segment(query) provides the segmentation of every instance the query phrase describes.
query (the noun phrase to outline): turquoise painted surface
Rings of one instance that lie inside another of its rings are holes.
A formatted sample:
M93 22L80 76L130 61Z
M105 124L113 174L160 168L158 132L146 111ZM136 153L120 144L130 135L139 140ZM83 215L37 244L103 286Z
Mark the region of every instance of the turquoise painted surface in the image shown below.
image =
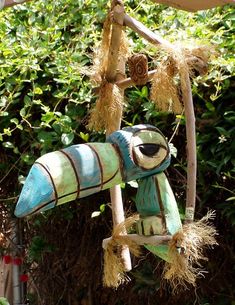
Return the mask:
M137 209L142 217L162 215L161 211L163 205L167 234L173 234L181 228L181 223L177 206L173 193L165 175L163 172L170 164L170 153L168 144L164 136L158 129L150 125L138 125L115 132L108 137L106 143L92 143L76 145L57 151L47 154L39 158L32 167L26 180L18 201L14 214L18 217L26 216L36 212L41 212L67 202L93 194L103 189L109 188L122 182L126 182L137 179L139 184L139 188L136 199L137 201ZM168 249L167 245L155 246L146 245L147 249L167 261L168 253Z
M91 192L90 187L93 186L92 190L95 193L100 191L101 189L102 174L101 173L98 160L94 151L87 145L75 145L70 147L63 150L65 152L70 156L75 167L78 176L78 180L79 196L80 198L88 196Z
M52 182L46 170L39 164L34 164L29 173L27 177L27 183L24 184L17 206L15 210L15 215L18 217L22 217L26 216L30 213L35 212L39 209L42 209L46 203L48 208L53 208L55 205L55 200L56 196Z
M35 172L33 179L31 174L27 177L16 207L15 215L22 217L32 213L46 210L55 206L61 204L95 193L100 190L109 188L124 181L128 181L162 172L170 164L170 159L169 148L165 138L157 128L149 125L137 125L114 133L107 138L107 143L95 143L75 145L65 149L47 154L39 158L35 164L41 164L40 169L36 171L37 165L33 165L31 172ZM44 196L41 195L34 199L35 195L44 193L49 194ZM52 185L54 195L52 204L51 191Z
M160 208L159 204L157 191L155 181L155 176L148 176L150 177L143 178L138 180L138 190L136 196L136 206L138 211L141 216L150 216L160 214Z
M173 235L181 229L182 229L182 226L176 200L167 178L164 173L160 173L150 178L145 178L142 180L147 180L145 184L149 183L155 186L155 190L150 189L154 195L156 190L160 191L157 197L158 197L157 201L152 200L150 210L154 213L156 209L154 209L155 205L159 205L159 200L161 200L163 206L166 226L167 234ZM150 251L164 260L168 261L168 252L169 248L168 245L161 245L157 246L147 245L145 247ZM146 201L146 206L148 203L148 198L151 197L150 194L146 194L144 189L141 189L141 193L139 196L143 202ZM159 186L156 188L156 182ZM157 196L152 197L155 199ZM155 180L155 182L151 182ZM159 208L160 211L160 205Z
M170 162L170 156L169 147L167 142L163 134L156 128L150 125L136 125L136 126L124 128L111 134L106 141L117 145L120 151L123 162L124 168L124 181L129 181L137 179L158 173L163 171L169 166ZM163 144L164 142L165 148L165 157L160 160L154 156L147 156L141 153L140 148L141 142L144 146L144 144L148 144L152 143L156 145ZM151 161L151 166L147 170L144 165L150 163ZM137 160L134 156L138 155L143 158L140 163L140 158Z
M164 211L166 222L168 233L172 235L174 234L182 228L181 220L180 217L176 200L173 192L166 176L164 173L161 173L156 176L157 180L158 180L160 192L162 200L164 207Z

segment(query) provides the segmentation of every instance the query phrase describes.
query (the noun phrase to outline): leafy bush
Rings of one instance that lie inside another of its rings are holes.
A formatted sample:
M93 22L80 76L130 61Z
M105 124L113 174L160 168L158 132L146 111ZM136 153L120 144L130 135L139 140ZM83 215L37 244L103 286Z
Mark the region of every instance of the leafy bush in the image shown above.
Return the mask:
M0 205L3 216L7 209L11 215L23 180L35 159L44 153L76 143L103 140L104 135L90 132L86 128L90 109L95 102L89 78L81 72L91 67L93 51L100 39L102 26L107 10L107 1L101 0L96 1L86 0L55 0L50 3L40 0L5 10L0 12L0 182ZM234 8L228 5L224 7L196 13L188 13L148 2L129 0L125 2L127 12L170 41L180 44L185 41L194 45L193 38L199 43L211 43L217 52L210 64L208 76L197 77L192 81L197 122L198 172L197 214L199 215L209 208L217 208L217 227L224 235L223 226L226 221L227 234L222 244L228 251L222 252L232 264L235 258L230 254L234 245L231 241L233 234L232 227L235 223L235 192L234 188L235 168L235 137L234 84L235 60L233 54L234 43L233 32ZM43 218L35 217L29 221L26 231L29 258L39 263L37 270L48 270L40 264L40 258L47 252L44 262L53 262L53 253L61 253L51 241L53 237L50 223L54 225L56 231L72 226L77 228L77 211L85 214L85 210L70 205L58 208L57 212L46 212ZM135 87L126 91L127 104L121 125L131 125L141 123L150 123L159 127L170 138L179 120L171 114L159 112L149 99L149 85L142 87ZM182 115L180 127L172 141L179 151L169 170L169 176L179 203L183 206L185 199L186 158L184 117ZM234 294L229 287L233 277L232 271L221 263L220 268L212 258L211 271L220 270L224 276L222 288L215 285L216 280L222 278L216 273L212 281L214 292L202 282L201 293L208 304L218 304L215 291L222 291L224 304L233 304ZM128 37L133 52L143 52L148 56L150 68L155 68L164 54L160 54L159 50L127 29ZM60 276L56 287L63 287L64 269L69 265L61 260L55 266ZM76 262L70 254L81 257L74 247L72 232L67 240L73 246L67 251L73 266ZM151 291L158 288L158 281L154 283L149 271L156 268L148 268L148 277L151 281ZM142 271L143 281L139 281L134 289L145 290L144 272ZM105 226L109 215L106 208L101 216L93 218L102 218ZM185 295L179 301L185 300L184 304L190 304L193 294ZM88 230L84 220L75 235ZM101 295L103 291L96 282L94 293ZM85 270L82 279L85 287L91 285L84 281ZM65 305L69 298L60 299ZM94 245L100 238L93 238ZM57 246L62 247L58 238ZM115 292L112 297L116 303ZM41 230L46 234L43 238ZM128 296L125 304L130 301ZM62 265L60 272L58 264ZM90 270L91 275L93 270L91 265ZM48 219L48 231L46 225Z

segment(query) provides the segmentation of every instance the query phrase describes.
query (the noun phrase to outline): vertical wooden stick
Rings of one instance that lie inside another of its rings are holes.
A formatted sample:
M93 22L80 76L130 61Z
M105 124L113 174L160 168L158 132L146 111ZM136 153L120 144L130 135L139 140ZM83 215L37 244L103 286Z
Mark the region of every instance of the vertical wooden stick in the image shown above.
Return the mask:
M125 72L125 61L118 56L121 39L122 36L124 12L124 8L123 4L119 1L112 1L112 16L113 20L112 27L111 39L108 58L108 64L106 72L106 78L108 82L115 82L115 80L120 80ZM119 185L110 189L110 194L112 206L113 225L115 226L124 221L125 219L123 206L121 189ZM127 271L131 270L131 262L130 253L128 248L123 248L121 252L121 256L124 264L125 270ZM107 129L106 134L107 136L114 131L120 129L122 114L122 112L116 122L115 130ZM122 93L124 97L124 90Z
M195 122L195 118L190 79L188 71L185 71L181 76L181 82L182 96L185 108L186 129L187 147L187 180L186 201L185 218L185 222L193 222L194 218L196 199L196 187L197 165L196 140Z

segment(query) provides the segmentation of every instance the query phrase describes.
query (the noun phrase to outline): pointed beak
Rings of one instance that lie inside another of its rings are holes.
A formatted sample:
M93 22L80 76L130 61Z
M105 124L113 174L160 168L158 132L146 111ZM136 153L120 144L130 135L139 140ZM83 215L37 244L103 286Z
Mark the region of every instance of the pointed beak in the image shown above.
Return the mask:
M42 211L55 206L55 193L53 185L50 177L45 169L39 164L35 163L32 167L27 177L22 190L18 201L14 213L16 217L23 217L31 214L37 211Z

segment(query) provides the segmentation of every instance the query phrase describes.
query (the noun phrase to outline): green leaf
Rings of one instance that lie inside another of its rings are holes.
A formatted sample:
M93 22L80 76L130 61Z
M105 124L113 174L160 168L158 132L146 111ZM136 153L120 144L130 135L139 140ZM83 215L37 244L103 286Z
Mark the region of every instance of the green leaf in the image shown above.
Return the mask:
M127 182L127 185L128 183L131 187L135 188L138 188L138 184L137 181L134 180L134 181Z
M8 301L5 297L0 297L0 305L10 305Z
M22 185L25 183L26 177L22 175L20 175L19 174L18 179L19 184L23 184Z
M19 121L17 118L14 118L9 121L13 123L16 125L18 125Z
M91 218L92 218L100 216L101 212L102 211L94 211L93 213L92 211Z
M9 112L5 111L0 111L0 116L4 116L2 117L7 116L9 115Z
M235 196L231 197L230 197L225 200L227 201L231 201L235 200Z
M10 149L14 148L14 146L11 142L7 141L9 142L3 142L3 146L6 148L12 148Z
M61 140L63 144L67 146L68 145L73 141L74 137L74 133L68 133L70 134L63 133L61 136Z
M173 155L176 159L177 155L177 151L178 152L176 147L175 147L173 143L169 143L170 150L170 154Z
M11 132L10 128L4 128L3 130L4 134L9 135L7 136L11 136L12 133Z
M41 95L39 94L43 94L43 92L41 88L39 87L35 87L34 90L34 94Z
M84 134L83 132L80 132L79 135L83 141L84 140L86 142L90 141L89 140L89 134L88 133Z
M206 102L206 105L207 109L211 111L212 112L216 111L215 110L215 108L213 104L209 102Z
M148 87L147 86L143 86L141 92L142 97L143 97L147 98L149 93L148 92Z
M101 213L103 213L105 211L106 205L107 204L101 204L99 208Z
M53 120L55 119L55 116L53 112L48 112L42 115L42 121L43 121L48 124Z

